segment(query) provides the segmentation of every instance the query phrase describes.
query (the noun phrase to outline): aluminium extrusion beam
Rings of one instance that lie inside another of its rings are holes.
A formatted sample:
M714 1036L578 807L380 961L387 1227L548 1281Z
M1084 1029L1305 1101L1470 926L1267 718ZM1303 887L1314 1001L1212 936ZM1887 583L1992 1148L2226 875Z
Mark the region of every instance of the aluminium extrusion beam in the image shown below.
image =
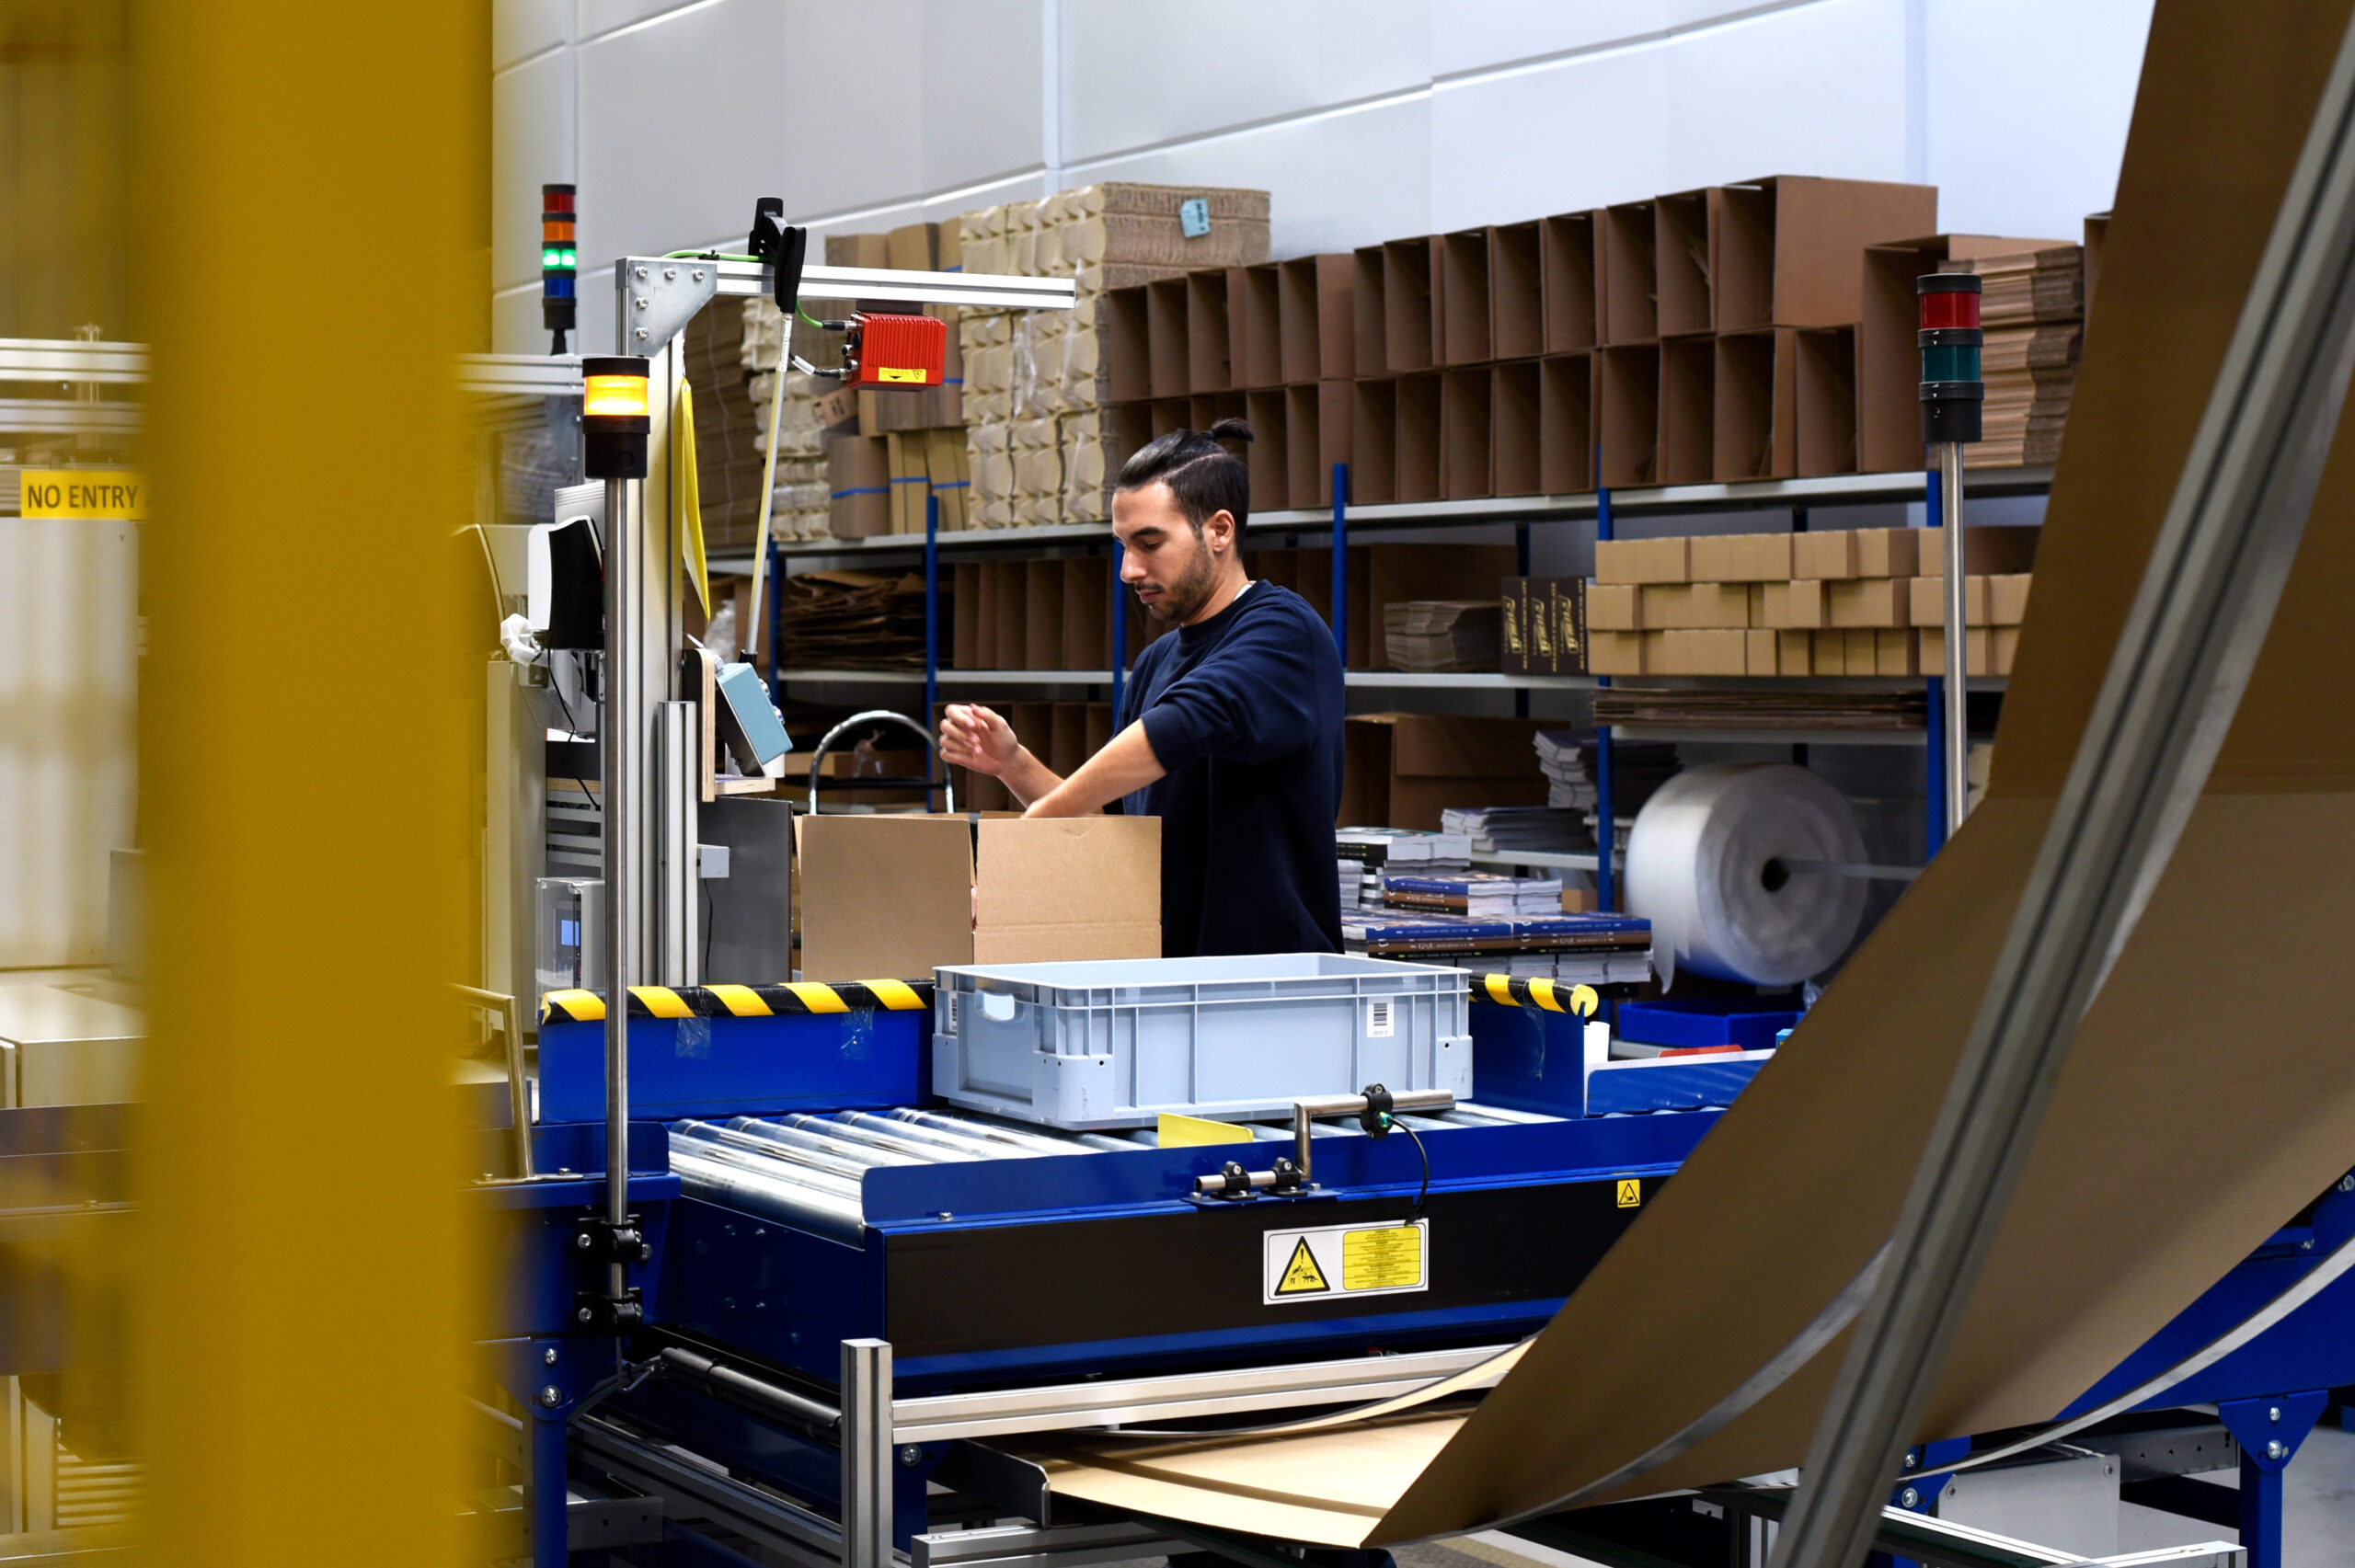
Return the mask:
M1867 1303L1806 1459L1801 1486L1773 1554L1775 1567L1846 1568L1867 1551L1878 1512L1932 1391L2083 1015L2135 926L2200 796L2261 650L2336 438L2355 354L2355 23L2343 39L2132 605L1892 1238L1890 1261Z
M136 384L149 380L149 351L145 344L71 340L0 338L0 382L72 382L87 383Z
M808 265L803 269L799 295L813 299L853 299L1018 309L1073 309L1076 303L1076 284L1074 279ZM729 296L769 295L772 285L771 270L764 263L717 259L718 293ZM636 265L647 258L631 258L621 265Z

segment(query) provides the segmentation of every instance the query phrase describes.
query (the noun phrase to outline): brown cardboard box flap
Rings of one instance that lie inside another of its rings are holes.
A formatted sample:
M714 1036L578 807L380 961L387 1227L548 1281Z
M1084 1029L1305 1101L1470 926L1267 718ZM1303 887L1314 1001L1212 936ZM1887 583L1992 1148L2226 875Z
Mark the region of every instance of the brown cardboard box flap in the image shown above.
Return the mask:
M1068 958L1160 956L1160 825L1159 818L1100 816L985 821L978 828L973 903L976 956L986 944L994 961L1040 961Z
M803 974L822 981L873 977L926 979L939 965L971 962L972 862L970 830L962 817L839 814L798 817Z

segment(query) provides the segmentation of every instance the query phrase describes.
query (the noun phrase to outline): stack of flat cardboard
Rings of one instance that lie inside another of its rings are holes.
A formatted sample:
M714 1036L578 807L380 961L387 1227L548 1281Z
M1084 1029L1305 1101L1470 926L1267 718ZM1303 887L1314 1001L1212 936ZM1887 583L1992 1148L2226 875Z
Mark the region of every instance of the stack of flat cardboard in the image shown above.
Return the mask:
M1904 677L1938 672L1942 647L1941 536L1937 530L1876 529L1601 542L1587 600L1591 667L1597 674L1722 676L1809 675ZM2017 643L2038 532L2031 528L1968 529L1965 541L1970 673L2007 675Z
M858 536L861 526L877 532L872 508L834 506L827 445L831 436L850 432L851 403L831 381L787 371L785 395L777 409L775 496L772 536L791 541ZM739 360L753 431L750 443L756 458L747 488L757 492L760 467L771 438L769 423L786 338L783 317L771 301L756 299L742 302ZM702 458L702 383L697 383L698 456ZM836 522L845 523L855 532L838 532ZM732 302L723 301L707 309L706 314ZM706 517L712 503L706 494Z
M1073 278L1079 300L1072 312L963 312L959 326L965 367L964 403L972 484L968 526L994 528L1105 521L1118 459L1103 381L1098 310L1107 290L1189 272L1266 262L1269 258L1269 194L1261 190L1106 183L966 213L956 227L962 269L969 272ZM1195 223L1181 211L1195 203Z
M784 626L783 663L795 667L847 669L922 669L924 653L924 590L921 578L843 571L796 574L783 578L778 587Z
M2057 459L2062 429L2073 395L2084 326L2084 252L2081 246L2062 245L2028 253L1975 258L1967 265L1982 278L1982 323L1985 336L1982 364L1985 391L1982 441L1966 450L1966 464L1985 467L2051 464Z
M1502 646L1501 603L1492 601L1395 601L1384 606L1385 647L1390 669L1410 672L1487 671L1499 669Z

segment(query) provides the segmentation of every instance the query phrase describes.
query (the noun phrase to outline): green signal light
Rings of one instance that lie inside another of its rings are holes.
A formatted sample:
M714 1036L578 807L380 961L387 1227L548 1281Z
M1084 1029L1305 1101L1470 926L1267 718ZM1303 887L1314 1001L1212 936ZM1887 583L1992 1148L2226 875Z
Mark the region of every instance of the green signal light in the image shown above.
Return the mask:
M543 269L573 269L577 268L577 251L569 248L546 247L543 252Z

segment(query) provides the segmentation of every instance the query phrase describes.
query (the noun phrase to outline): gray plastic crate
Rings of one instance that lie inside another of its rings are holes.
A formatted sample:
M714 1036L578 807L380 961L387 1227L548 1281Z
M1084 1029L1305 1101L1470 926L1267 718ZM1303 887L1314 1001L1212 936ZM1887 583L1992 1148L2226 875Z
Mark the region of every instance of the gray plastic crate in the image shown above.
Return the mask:
M1461 971L1382 959L1325 954L1068 962L938 967L933 1058L933 1091L957 1105L1073 1130L1149 1125L1164 1111L1212 1117L1281 1116L1296 1099L1352 1093L1372 1082L1398 1090L1444 1089L1467 1099L1473 1083L1466 976Z

